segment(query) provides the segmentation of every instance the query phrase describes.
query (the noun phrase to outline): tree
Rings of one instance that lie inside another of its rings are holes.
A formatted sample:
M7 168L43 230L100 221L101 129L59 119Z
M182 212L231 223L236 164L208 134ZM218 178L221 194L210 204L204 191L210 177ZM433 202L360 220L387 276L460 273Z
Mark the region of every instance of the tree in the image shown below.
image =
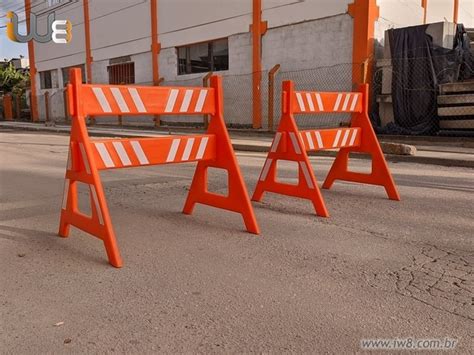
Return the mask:
M4 67L0 67L0 91L7 93L22 94L25 89L28 85L29 77L29 73L24 73L20 70L16 70L12 63L9 63L9 65Z

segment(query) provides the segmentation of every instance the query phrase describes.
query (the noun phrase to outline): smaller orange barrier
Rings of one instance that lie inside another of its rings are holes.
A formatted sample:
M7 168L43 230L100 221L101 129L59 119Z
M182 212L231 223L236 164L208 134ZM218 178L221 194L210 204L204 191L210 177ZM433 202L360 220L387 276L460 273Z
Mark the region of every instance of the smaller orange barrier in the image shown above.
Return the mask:
M99 171L103 170L188 162L198 162L188 195L183 210L184 214L191 214L196 203L200 203L235 212L241 213L248 232L258 234L259 230L253 210L230 140L223 117L223 98L221 78L217 76L212 76L210 88L168 87L158 87L82 84L80 69L74 68L70 74L71 82L68 86L68 106L72 119L69 155L66 173L59 231L60 236L67 237L71 225L103 240L110 264L116 267L121 267L122 263L100 178ZM201 135L148 138L90 140L85 121L86 115L92 115L96 118L106 115L121 115L160 115L158 114L175 115L181 114L190 115L210 114L211 118L206 134ZM207 171L209 167L225 169L228 173L228 192L226 196L207 191ZM78 202L77 181L88 185L90 193L91 215L88 216L79 211Z
M317 215L325 217L329 215L308 158L307 152L312 151L330 149L340 149L327 177L322 186L327 189L331 188L336 179L383 186L391 200L400 200L398 192L381 149L367 113L368 103L368 85L360 86L359 91L343 93L295 91L293 81L284 81L283 85L282 104L282 115L279 126L261 173L253 195L252 200L260 202L265 192L270 192L308 199L312 202ZM299 131L294 114L316 114L319 113L352 113L350 128L318 129ZM276 164L279 159L298 162L298 184L294 185L276 181ZM369 153L372 158L372 172L368 174L352 172L348 170L349 153L358 152Z

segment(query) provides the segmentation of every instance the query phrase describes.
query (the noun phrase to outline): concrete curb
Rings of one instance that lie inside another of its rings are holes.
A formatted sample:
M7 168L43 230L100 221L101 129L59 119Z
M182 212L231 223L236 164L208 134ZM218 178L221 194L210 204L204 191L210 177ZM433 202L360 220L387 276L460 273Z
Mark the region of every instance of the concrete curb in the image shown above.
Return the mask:
M457 167L474 168L474 160L463 159L441 158L412 155L416 151L415 147L403 144L382 142L382 146L390 145L390 150L384 149L385 155L388 161L396 163L401 162L436 165L450 167ZM93 127L89 132L90 136L101 137L142 137L171 135L176 134L164 131L152 131L148 134L140 132L138 129L136 133L132 133L134 129L120 132L115 129ZM0 128L5 131L9 129L22 131L45 132L60 134L69 134L69 126L56 126L48 127L36 124L19 124L0 122ZM271 143L267 144L233 143L233 146L236 151L253 152L267 153ZM335 157L338 151L319 151L309 153L310 156L316 156ZM358 159L370 159L370 156L366 154L355 154L351 157ZM393 154L389 154L393 151L405 155ZM99 130L101 132L94 131L94 129ZM233 139L239 140L234 137Z

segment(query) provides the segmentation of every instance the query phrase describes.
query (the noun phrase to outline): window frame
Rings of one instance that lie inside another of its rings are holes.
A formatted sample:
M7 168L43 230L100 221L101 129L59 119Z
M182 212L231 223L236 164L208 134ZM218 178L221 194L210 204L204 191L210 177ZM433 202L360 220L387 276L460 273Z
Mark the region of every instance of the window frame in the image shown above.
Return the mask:
M224 71L229 70L229 37L225 37L206 41L198 42L181 46L176 47L177 63L177 76L196 74L208 72L213 72ZM207 44L208 58L207 62L209 66L208 70L202 71L192 72L191 55L191 47L201 45L203 44ZM226 69L221 69L217 70L215 67L214 56L214 43L225 40L227 45L227 65ZM186 55L184 66L181 62L180 51L181 50L185 49L185 57ZM180 69L184 67L184 72Z

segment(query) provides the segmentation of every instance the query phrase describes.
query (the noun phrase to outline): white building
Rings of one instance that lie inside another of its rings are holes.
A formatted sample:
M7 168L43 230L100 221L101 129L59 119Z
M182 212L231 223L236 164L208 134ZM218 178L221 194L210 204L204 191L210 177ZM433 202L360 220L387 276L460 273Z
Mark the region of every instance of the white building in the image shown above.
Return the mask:
M159 53L159 76L164 79L163 85L202 86L202 77L211 70L224 76L226 119L228 123L248 125L252 124L252 33L248 31L252 21L252 0L157 0L158 40L162 47ZM350 86L352 82L350 65L353 61L353 37L354 19L348 12L349 4L371 0L262 0L262 20L267 21L268 31L262 36L261 69L267 71L277 64L281 65L281 73L339 66L339 72L327 72L327 86ZM152 85L151 20L150 0L89 0L91 53L92 59L90 81L94 83L128 83ZM51 98L51 114L56 120L64 117L63 87L68 80L68 67L82 66L86 81L86 43L83 0L49 0L33 7L32 12L39 14L39 30L44 29L47 13L55 11L56 19L68 19L73 23L72 40L69 44L34 43L39 117L45 117L43 95L48 90ZM382 41L384 32L388 28L422 24L425 13L420 0L376 0L380 10L375 26L375 39ZM427 22L452 21L455 0L428 0ZM473 0L459 0L458 20L473 28ZM263 116L265 117L266 73L264 71L262 83ZM152 119L148 117L137 121L152 125ZM287 73L288 78L298 78L298 73ZM161 117L166 121L184 119Z

